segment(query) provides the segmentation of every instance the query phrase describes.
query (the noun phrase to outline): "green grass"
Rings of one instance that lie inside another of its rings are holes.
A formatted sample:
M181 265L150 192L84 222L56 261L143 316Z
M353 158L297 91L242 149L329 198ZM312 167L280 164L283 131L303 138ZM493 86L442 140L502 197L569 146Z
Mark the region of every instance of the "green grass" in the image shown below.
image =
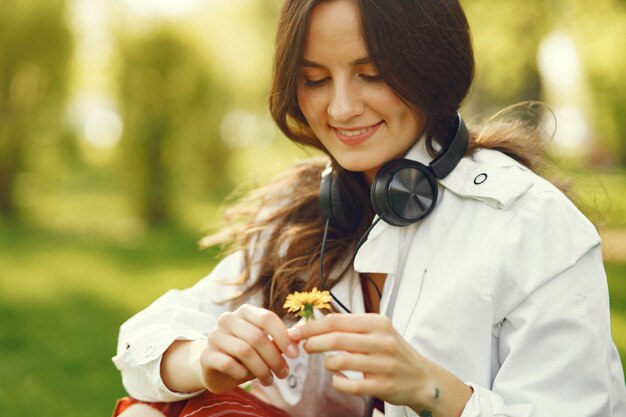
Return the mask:
M3 416L27 416L43 414L53 416L109 416L116 398L124 394L118 373L109 359L114 354L119 324L169 288L189 286L211 270L216 253L199 251L195 243L197 237L175 229L147 235L142 243L133 248L123 248L115 244L47 231L20 228L0 230L0 381L0 408Z
M607 263L606 266L610 295L611 309L612 332L614 340L619 350L623 365L626 365L626 263Z
M215 261L215 253L198 251L195 242L199 237L174 228L146 235L141 243L129 248L107 241L39 229L23 228L0 229L0 358L0 408L3 416L12 417L36 415L96 417L109 415L116 399L124 394L119 375L110 360L115 350L118 327L126 319L169 288L189 286L210 270ZM623 359L626 359L626 264L607 264L612 303L613 333Z
M109 358L114 354L119 325L168 289L188 287L210 271L216 260L216 252L198 250L196 243L205 227L216 217L219 200L189 201L189 194L176 197L181 209L180 226L150 232L133 215L129 200L119 188L102 186L91 177L75 176L66 180L22 183L20 197L27 219L35 226L8 227L0 225L0 411L2 417L34 416L93 417L110 415L115 400L124 394L119 375ZM586 183L576 182L576 192L606 217L600 221L613 228L623 228L626 209L626 177L623 172L602 174ZM613 335L624 363L626 359L626 262L607 263L607 272L612 305L611 312ZM242 153L237 163L236 180L246 182L265 181L289 163L274 161L269 167L266 161L273 160L272 149L251 153ZM258 172L271 172L260 177Z

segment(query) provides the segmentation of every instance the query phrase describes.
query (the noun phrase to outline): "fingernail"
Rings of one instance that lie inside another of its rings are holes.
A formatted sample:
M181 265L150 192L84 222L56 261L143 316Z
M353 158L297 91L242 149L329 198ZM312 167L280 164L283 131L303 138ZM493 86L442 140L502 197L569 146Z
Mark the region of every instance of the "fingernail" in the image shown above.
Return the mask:
M297 327L293 327L288 330L288 335L289 333L290 338L294 339L299 340L301 336L301 330Z
M261 381L262 385L267 386L272 385L272 384L274 380L273 376L270 374L269 376L265 378Z
M285 367L280 369L277 375L279 376L279 378L283 379L289 376L289 368L287 367Z
M297 346L294 344L290 344L287 348L287 352L288 356L292 358L296 358L298 355L299 354Z

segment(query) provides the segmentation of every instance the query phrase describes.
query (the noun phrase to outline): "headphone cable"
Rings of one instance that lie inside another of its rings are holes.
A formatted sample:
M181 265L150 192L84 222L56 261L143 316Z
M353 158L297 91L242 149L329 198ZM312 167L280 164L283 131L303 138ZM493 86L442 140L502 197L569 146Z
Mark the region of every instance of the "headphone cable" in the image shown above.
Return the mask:
M351 263L353 266L356 256L356 255L361 247L365 242L369 236L369 234L371 231L381 219L381 217L377 217L377 218L369 227L358 242L352 258ZM382 299L382 295L381 291L378 286L371 277L368 273L364 273L366 278L374 287L379 299Z
M326 219L320 252L320 279L323 287L328 290L331 297L342 309L348 313L352 313L332 292L328 286L324 274L323 261L326 245L330 219ZM381 219L379 216L367 229L357 244L354 254L351 259L351 263L353 264L357 253L360 248L364 243L372 230ZM374 287L380 299L382 295L380 290L369 274L365 274L365 276Z

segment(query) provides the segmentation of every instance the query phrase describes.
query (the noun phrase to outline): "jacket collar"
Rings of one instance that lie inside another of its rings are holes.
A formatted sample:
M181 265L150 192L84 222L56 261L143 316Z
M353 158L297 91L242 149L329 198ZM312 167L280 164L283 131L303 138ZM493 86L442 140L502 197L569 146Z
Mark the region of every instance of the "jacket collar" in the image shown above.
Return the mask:
M439 199L447 191L464 198L478 200L495 209L506 209L532 186L532 181L529 176L518 175L527 169L511 158L497 151L483 149L476 151L473 155L464 157L450 174L443 179L439 180ZM380 220L372 229L367 239L357 253L354 263L354 267L357 272L396 274L401 249L401 242L404 228L390 225ZM404 158L428 165L433 159L427 152L423 136L410 149ZM419 227L421 221L414 226Z

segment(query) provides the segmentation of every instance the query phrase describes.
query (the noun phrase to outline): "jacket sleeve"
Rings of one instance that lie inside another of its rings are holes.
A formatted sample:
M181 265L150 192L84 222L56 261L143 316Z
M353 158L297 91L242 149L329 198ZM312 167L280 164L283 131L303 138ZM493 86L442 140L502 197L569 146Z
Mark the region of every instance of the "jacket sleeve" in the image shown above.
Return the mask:
M121 371L123 384L129 395L142 401L163 402L171 402L191 397L198 393L176 393L169 390L162 381L160 374L160 363L163 354L175 340L196 340L205 338L214 327L217 319L223 312L232 310L233 304L222 302L244 289L244 285L238 281L243 263L242 253L238 252L223 259L208 276L201 280L192 287L184 290L171 290L159 298L144 310L132 317L121 326L116 354L113 358L114 365ZM258 300L248 300L253 304L258 304Z
M497 347L498 365L492 387L483 387L469 383L474 392L461 417L557 417L561 416L598 417L616 417L624 413L626 395L622 368L611 336L608 291L598 234L585 217L557 191L549 191L526 198L515 211L495 244L492 256L490 273L494 311L494 333L498 340Z

